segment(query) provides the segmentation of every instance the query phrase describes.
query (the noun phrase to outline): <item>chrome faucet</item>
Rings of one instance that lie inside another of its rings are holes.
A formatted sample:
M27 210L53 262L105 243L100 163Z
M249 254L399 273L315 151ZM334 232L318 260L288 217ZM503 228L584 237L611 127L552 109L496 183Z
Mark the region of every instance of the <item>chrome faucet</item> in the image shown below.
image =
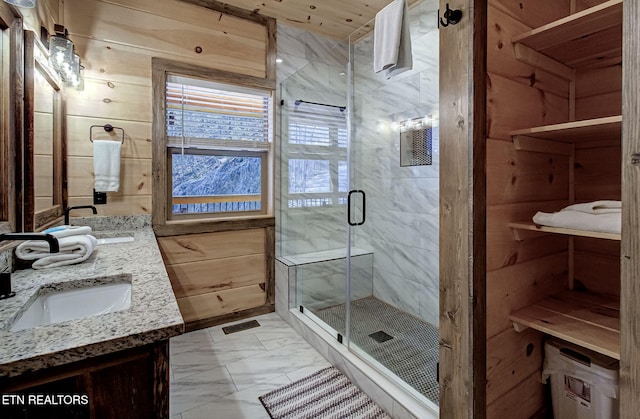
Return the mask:
M97 214L97 210L95 206L89 205L85 205L81 206L72 206L65 209L64 214L64 223L65 225L69 225L70 221L70 211L77 209L92 209L93 215Z
M49 245L50 253L59 253L59 243L56 237L50 234L38 233L6 233L4 234L0 234L0 242L12 240L31 240L38 241L36 240L46 241ZM0 275L0 299L4 299L12 297L16 294L12 292L11 281L11 272L2 272Z

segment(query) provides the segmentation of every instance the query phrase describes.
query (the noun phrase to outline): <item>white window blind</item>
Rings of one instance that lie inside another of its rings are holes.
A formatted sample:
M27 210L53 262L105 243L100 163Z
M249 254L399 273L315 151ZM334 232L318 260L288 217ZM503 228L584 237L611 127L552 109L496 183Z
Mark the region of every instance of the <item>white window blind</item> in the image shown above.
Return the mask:
M347 185L347 127L346 112L343 108L300 101L295 101L288 106L286 115L287 137L285 156L288 161L286 173L288 178L287 199L289 208L298 208L337 205L343 204Z
M169 147L192 147L199 148L268 150L271 133L270 120L272 99L270 92L236 86L220 84L202 80L169 75L166 85L166 130Z
M346 147L346 140L347 136L345 111L335 107L303 103L290 108L288 119L288 142L291 144L296 144L326 146L335 146Z

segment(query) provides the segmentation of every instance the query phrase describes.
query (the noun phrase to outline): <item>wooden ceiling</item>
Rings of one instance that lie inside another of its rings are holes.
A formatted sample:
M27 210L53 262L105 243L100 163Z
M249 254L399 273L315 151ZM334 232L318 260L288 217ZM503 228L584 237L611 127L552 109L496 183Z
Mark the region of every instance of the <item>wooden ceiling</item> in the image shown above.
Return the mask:
M341 39L346 39L353 32L373 19L378 12L393 0L229 0L222 2L210 1L247 10L262 15L275 18L279 21L299 27L311 32L315 32ZM409 0L409 4L413 4L416 0ZM200 0L201 4L210 0Z

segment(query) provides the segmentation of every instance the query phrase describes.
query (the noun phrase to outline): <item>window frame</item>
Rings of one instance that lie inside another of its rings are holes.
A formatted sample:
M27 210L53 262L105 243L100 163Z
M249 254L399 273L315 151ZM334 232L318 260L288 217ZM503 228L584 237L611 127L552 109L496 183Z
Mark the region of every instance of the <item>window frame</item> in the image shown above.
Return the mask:
M259 157L261 160L261 187L262 191L260 200L261 206L261 210L251 211L227 211L219 213L211 212L176 214L172 211L173 204L172 182L167 182L167 195L169 210L168 214L169 220L200 220L204 218L225 218L243 216L247 217L265 215L268 213L268 180L269 176L268 169L269 151L230 150L220 149L185 148L183 153L193 155L244 157ZM167 161L167 169L168 173L172 173L172 154L181 154L181 148L173 146L168 146Z
M208 80L217 83L258 89L268 91L274 99L276 82L272 80L229 72L221 70L154 57L152 61L153 118L152 171L153 175L152 196L152 223L157 235L166 235L187 232L196 229L201 232L218 230L216 225L220 224L228 228L230 224L237 222L245 226L273 225L274 179L274 108L269 117L271 136L268 149L261 153L265 155L262 166L263 177L262 181L266 188L263 193L261 214L244 212L183 214L176 217L172 214L171 193L170 149L166 132L166 84L169 75ZM211 147L212 154L222 150ZM238 149L233 153L241 153Z

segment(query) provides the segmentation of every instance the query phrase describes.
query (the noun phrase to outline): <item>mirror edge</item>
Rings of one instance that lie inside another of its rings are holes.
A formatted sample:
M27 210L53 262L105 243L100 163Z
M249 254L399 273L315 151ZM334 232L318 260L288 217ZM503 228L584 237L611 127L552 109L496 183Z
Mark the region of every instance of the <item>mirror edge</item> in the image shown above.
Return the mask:
M48 57L48 53L33 31L24 31L25 80L25 130L24 153L24 231L35 231L44 229L57 222L59 218L63 216L66 198L65 160L66 146L66 119L62 83L56 73L50 69L49 65L36 55L36 48L41 50L41 56ZM54 104L54 134L53 143L54 159L53 186L54 194L52 207L36 212L35 206L34 151L35 147L34 126L35 71L40 71L56 93Z
M3 2L0 6L0 28L9 37L4 41L3 47L3 59L7 60L2 69L3 77L10 81L4 90L2 100L5 107L2 116L3 120L0 137L0 154L3 158L2 180L0 180L0 233L23 231L21 198L22 182L21 174L22 168L21 163L23 136L22 124L23 120L23 101L22 103L24 60L23 51L24 45L22 17Z

